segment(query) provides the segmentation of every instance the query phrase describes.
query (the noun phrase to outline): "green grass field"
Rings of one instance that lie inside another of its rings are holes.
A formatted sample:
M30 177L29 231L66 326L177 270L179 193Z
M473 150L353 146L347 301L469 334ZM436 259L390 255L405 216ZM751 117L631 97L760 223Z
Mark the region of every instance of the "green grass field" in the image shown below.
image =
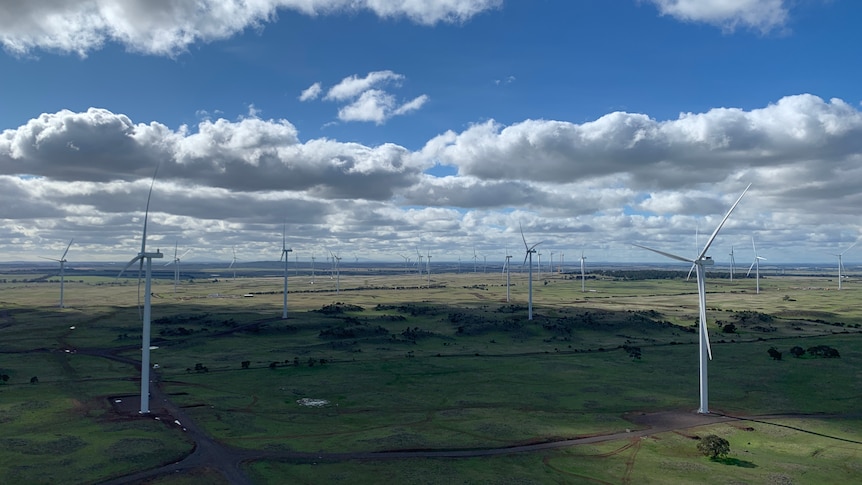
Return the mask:
M433 274L430 289L419 275L383 276L373 274L341 277L339 293L328 276L291 278L289 319L281 320L281 278L252 277L182 284L174 294L173 281L157 280L153 289L153 361L164 391L213 437L228 445L249 450L318 452L322 453L495 448L635 430L625 414L671 410L694 411L698 400L695 283L679 279L626 281L607 278L589 279L584 293L580 281L549 273L534 283L534 321L526 320L527 276L513 273L512 302L507 304L501 274ZM736 422L588 445L483 458L320 461L313 463L260 460L247 465L248 474L261 483L479 483L717 483L797 483L846 483L861 480L862 430L858 403L862 395L862 311L857 306L862 290L850 282L840 293L827 278L775 277L761 279L761 294L754 294L753 279L708 281L708 323L715 359L709 363L711 411L734 415L764 416L763 423ZM89 349L115 349L119 355L139 360L141 332L134 281L78 277L65 285L66 309L56 308L59 283L0 283L0 370L9 379L0 385L0 417L6 431L0 441L0 481L6 483L50 482L73 471L80 483L92 483L180 458L193 446L181 431L147 417L128 419L114 412L109 397L136 394L139 374L133 366L91 355ZM713 433L731 441L731 456L714 462L698 454L694 437ZM792 357L789 349L822 345L838 349L841 358ZM159 484L219 480L211 471L199 470L196 475L159 478ZM321 407L300 405L302 398L326 400ZM783 353L780 361L768 356L771 346Z

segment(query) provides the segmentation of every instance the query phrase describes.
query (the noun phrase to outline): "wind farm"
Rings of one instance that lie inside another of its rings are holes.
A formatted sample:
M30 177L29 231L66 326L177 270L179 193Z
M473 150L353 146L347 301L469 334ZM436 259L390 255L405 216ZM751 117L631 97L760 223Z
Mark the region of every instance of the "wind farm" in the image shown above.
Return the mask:
M841 463L855 447L833 439L855 439L855 433L841 432L818 414L852 412L845 399L860 390L854 381L833 382L825 395L813 374L825 364L835 373L847 372L862 352L862 313L836 311L838 293L827 288L830 275L814 271L768 272L759 295L750 288L751 279L728 279L727 271L701 263L712 316L700 325L699 283L685 280L688 268L654 264L651 277L639 266L596 261L590 266L590 293L582 293L580 267L562 274L547 272L534 290L533 320L528 320L529 272L510 274L512 282L490 281L480 272L457 273L457 260L436 262L433 287L404 272L403 263L342 263L337 278L303 288L290 287L291 319L281 320L283 267L274 257L272 262L242 263L234 280L211 277L223 267L218 263L189 262L183 271L194 283L173 294L173 268L151 272L155 358L149 408L141 415L139 399L123 382L130 374L112 358L129 359L135 354L113 323L137 315L135 278L128 284L96 269L77 284L68 309L40 303L37 295L50 287L3 283L4 306L20 323L0 329L16 360L2 366L13 382L38 375L39 384L16 384L2 389L15 403L21 390L63 394L60 383L102 375L106 385L88 386L91 403L115 418L96 427L147 416L148 439L164 442L163 453L117 467L116 477L133 472L165 473L161 463L181 462L190 451L184 437L193 429L229 447L241 446L249 460L242 468L257 481L268 482L266 469L290 474L288 464L304 452L333 453L322 469L334 470L347 465L334 457L404 448L430 447L427 457L453 447L487 455L466 476L498 476L500 463L492 450L512 456L534 473L544 460L558 461L579 449L578 436L608 434L598 445L599 455L628 444L633 432L644 437L631 478L635 479L668 456L695 464L700 459L684 452L685 440L664 449L674 433L658 426L660 418L695 433L720 432L742 449L744 440L762 442L753 461L766 477L786 455L766 453L779 423L826 435L811 443L809 433L781 437L832 450L820 477L841 477ZM722 357L713 362L708 408L699 408L689 388L698 386L694 374L679 367L704 341ZM43 339L57 338L52 347L68 364L64 375L47 354L28 352L34 324ZM630 454L623 452L599 459L604 471L575 468L585 476L611 478ZM310 431L324 422L340 422L362 407L368 415L354 424L342 422L331 442ZM789 356L793 345L805 349L826 346L841 351L839 359ZM558 448L513 453L507 442L557 443ZM391 373L413 380L419 388L373 384L379 377ZM291 443L284 461L271 462L263 448L276 443ZM480 384L470 374L516 378L518 386ZM49 318L25 317L24 308L62 314L62 330ZM405 425L415 411L436 416L426 425ZM397 458L381 471L391 478L406 476ZM363 461L347 466L355 477L365 476ZM777 362L767 355L769 348L780 348L786 359ZM367 426L379 426L384 432L368 442ZM862 288L848 283L841 294L850 298ZM463 377L442 379L424 366ZM499 429L492 440L481 431L495 423ZM287 409L298 417L286 424L278 418ZM636 396L652 396L647 404L631 405ZM551 399L544 390L572 388ZM540 416L528 410L541 403L545 410ZM115 306L118 295L126 295L127 306ZM550 364L557 370L552 377L543 369ZM706 247L722 244L720 234ZM729 467L731 475L749 468ZM426 404L403 408L406 401ZM438 404L431 395L448 396ZM249 418L266 425L248 426ZM21 302L10 308L7 297Z
M853 19L862 18L862 2L734 1L507 2L502 0L149 2L104 0L96 2L15 2L0 21L0 107L0 484L54 483L179 485L324 484L841 484L862 482L862 306L862 227L858 210L862 201L862 64L854 63L862 37Z

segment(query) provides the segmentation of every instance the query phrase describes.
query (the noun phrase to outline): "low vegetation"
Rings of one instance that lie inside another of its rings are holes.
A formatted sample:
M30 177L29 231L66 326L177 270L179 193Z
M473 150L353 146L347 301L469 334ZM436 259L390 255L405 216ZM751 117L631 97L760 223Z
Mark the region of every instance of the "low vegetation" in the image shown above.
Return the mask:
M227 282L182 285L175 296L168 280L154 285L152 358L161 387L205 432L228 445L247 450L314 452L366 452L498 448L641 429L629 419L632 413L694 409L697 404L696 287L682 277L643 279L646 275L606 274L588 281L594 292L581 293L579 280L556 274L542 275L546 284L534 286L535 320L526 320L526 283L513 275L512 302L505 302L505 288L480 274L434 275L431 288L422 288L406 276L399 280L342 277L340 294L323 278L311 286L292 281L289 318L282 321L278 278L246 278ZM854 300L857 290L811 291L817 281L762 279L762 295L747 291L748 281L717 281L708 295L713 360L710 364L710 408L726 414L746 416L792 414L796 420L781 428L777 422L713 426L641 439L622 438L606 443L506 456L447 461L419 460L308 462L253 461L247 469L257 482L336 482L350 476L351 483L446 481L488 482L503 475L529 484L592 481L640 483L651 477L687 477L700 482L718 465L728 480L768 483L802 454L818 453L818 483L848 483L861 472L845 465L862 452L859 422L853 419L862 383L845 377L856 373L862 354L862 312L841 302ZM118 412L111 398L136 395L138 374L131 362L140 358L140 330L134 285L66 283L67 309L50 307L55 284L0 284L0 417L7 432L0 443L0 483L53 482L73 471L81 482L94 482L179 459L194 446L176 425ZM707 461L694 452L711 434L726 441L729 450Z

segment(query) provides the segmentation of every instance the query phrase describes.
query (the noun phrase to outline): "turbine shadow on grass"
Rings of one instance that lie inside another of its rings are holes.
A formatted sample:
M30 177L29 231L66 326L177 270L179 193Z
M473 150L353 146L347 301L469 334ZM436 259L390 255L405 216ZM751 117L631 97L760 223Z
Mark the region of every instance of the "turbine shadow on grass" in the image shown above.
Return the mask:
M757 468L756 464L752 462L736 458L726 457L721 457L717 458L711 458L710 460L717 463L745 468Z

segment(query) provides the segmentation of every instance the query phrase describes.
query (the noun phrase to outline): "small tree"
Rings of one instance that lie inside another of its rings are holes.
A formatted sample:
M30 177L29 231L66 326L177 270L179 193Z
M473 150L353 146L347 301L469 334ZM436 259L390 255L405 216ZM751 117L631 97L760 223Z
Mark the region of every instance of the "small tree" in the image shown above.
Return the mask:
M697 447L700 452L714 460L720 457L723 457L730 453L730 446L728 441L716 435L708 435L701 439L697 446Z
M728 323L722 327L722 332L725 333L736 333L737 327L732 323Z
M248 369L250 365L250 361L246 360L241 362L241 368L244 369Z
M799 346L795 346L790 349L790 353L795 357L797 358L802 357L805 353L805 349Z
M782 353L779 351L774 347L770 347L768 350L768 354L775 360L781 360L782 358Z

